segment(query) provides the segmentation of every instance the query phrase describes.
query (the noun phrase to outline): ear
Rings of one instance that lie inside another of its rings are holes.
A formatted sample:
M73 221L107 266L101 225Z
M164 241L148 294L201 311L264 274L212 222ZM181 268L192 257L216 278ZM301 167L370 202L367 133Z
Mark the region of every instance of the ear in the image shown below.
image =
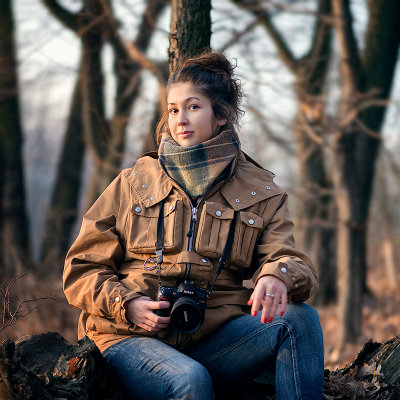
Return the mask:
M217 118L217 126L221 127L225 125L227 123L227 119L225 118L220 117L222 118Z

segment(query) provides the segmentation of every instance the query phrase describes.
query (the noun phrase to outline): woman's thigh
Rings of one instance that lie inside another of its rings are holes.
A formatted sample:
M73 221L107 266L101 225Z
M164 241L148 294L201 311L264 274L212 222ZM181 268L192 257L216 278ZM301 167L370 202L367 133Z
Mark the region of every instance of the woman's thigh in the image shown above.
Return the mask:
M144 337L132 337L111 346L102 353L105 359L112 364L116 372L130 396L136 399L176 399L209 400L214 398L210 375L202 365L175 349L156 339Z
M206 367L214 381L214 387L217 391L245 384L256 377L262 372L269 371L277 375L276 383L278 392L283 387L291 387L292 391L307 392L310 384L315 388L315 392L322 390L323 370L323 349L322 336L318 314L313 308L303 303L289 304L285 313L282 317L276 316L273 322L264 324L260 320L260 314L255 317L248 315L234 319L226 324L207 339L197 344L184 353L196 360ZM297 395L287 394L285 398L316 398L319 396L301 397Z

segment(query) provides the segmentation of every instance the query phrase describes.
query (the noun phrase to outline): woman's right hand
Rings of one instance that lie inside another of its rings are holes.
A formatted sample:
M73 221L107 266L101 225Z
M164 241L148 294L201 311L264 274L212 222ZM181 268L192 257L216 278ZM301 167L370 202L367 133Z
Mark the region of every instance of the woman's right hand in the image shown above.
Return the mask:
M161 317L154 313L155 310L169 308L170 304L168 301L153 301L150 297L143 296L127 301L124 306L126 311L126 317L128 321L150 332L157 332L167 327L170 322L170 317Z

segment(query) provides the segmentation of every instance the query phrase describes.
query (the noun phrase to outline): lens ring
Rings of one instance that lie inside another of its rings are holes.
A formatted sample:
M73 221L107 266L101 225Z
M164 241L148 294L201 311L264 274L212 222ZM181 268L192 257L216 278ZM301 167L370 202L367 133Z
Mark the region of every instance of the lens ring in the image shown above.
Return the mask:
M198 329L201 324L202 320L202 316L201 309L197 301L190 297L182 296L176 301L172 307L170 315L172 324L179 332L188 334L193 332Z

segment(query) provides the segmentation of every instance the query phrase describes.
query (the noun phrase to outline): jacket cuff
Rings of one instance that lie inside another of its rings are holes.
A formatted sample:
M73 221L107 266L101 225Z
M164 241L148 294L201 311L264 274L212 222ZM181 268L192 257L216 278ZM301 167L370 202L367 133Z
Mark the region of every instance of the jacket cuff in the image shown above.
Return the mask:
M141 294L133 292L125 288L121 288L119 287L114 290L111 294L109 298L109 307L110 313L116 322L121 322L131 324L126 318L125 314L126 310L124 306L126 302L135 298L142 296Z
M266 263L260 268L260 272L257 276L253 278L255 285L261 277L268 275L272 275L276 277L285 283L288 293L297 288L298 286L297 279L296 275L298 274L297 269L291 265L292 261L289 259L284 262L278 261L270 263Z

